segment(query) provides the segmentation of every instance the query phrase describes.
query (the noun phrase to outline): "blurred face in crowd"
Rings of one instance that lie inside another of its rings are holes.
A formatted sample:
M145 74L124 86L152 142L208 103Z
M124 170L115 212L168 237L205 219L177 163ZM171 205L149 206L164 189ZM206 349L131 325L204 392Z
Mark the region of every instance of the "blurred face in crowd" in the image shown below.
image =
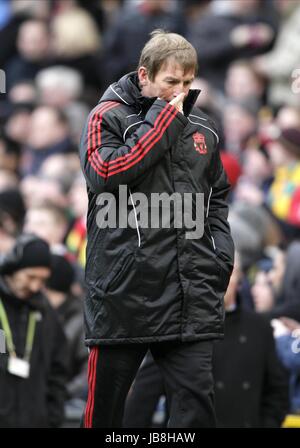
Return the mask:
M8 120L5 127L8 136L17 142L23 144L27 141L31 121L31 112L24 110L19 110L12 114Z
M225 89L227 96L234 99L241 100L245 98L255 97L260 98L263 92L263 84L257 77L254 73L249 66L241 65L232 65L228 70L225 85Z
M289 128L300 128L300 114L299 110L293 107L285 106L280 109L276 117L275 122L278 127L282 130Z
M267 146L270 157L271 163L274 168L278 168L285 165L289 159L289 154L285 149L280 142L276 141L269 143Z
M63 192L60 184L57 180L53 179L40 178L36 176L27 176L22 179L20 184L20 188L26 204L26 207L29 208L42 205L48 202L55 204L62 207L67 207L67 198L64 192Z
M28 139L28 143L32 148L37 149L42 149L56 144L64 140L68 135L68 126L64 123L59 120L59 117L55 109L48 107L39 107L32 113L30 126Z
M19 160L19 158L17 154L7 152L5 143L0 138L0 169L3 170L7 170L12 172L16 172L18 168Z
M67 222L60 219L53 213L50 210L44 209L33 208L28 210L26 214L25 219L24 231L27 233L33 233L48 242L49 245L57 244L61 244L66 233L67 229Z
M28 82L20 82L12 87L9 91L9 98L12 103L24 103L28 102L29 103L33 103L36 99L36 90L34 85Z
M148 75L146 67L139 67L138 73L142 94L147 97L158 97L169 102L183 92L186 96L188 93L195 76L195 70L192 70L185 73L182 67L173 58L169 58L166 62L160 69L156 75L153 81L151 81Z
M255 147L247 147L244 153L244 161L243 165L244 175L251 181L256 184L260 184L263 181L271 176L272 172L271 164L267 159L265 155Z
M38 61L43 59L47 56L49 45L49 34L46 25L41 22L35 21L27 21L21 25L18 35L17 42L17 46L20 53L25 59L32 61Z
M12 293L18 298L22 300L29 299L33 294L37 293L43 289L47 280L50 276L51 272L49 268L43 267L32 267L28 268L20 269L11 275L6 277L6 281Z
M271 310L274 304L274 294L266 272L260 271L256 275L254 284L251 289L251 291L253 298L256 313L257 312L266 312Z
M225 108L223 117L224 129L226 139L241 142L243 141L255 132L256 126L256 120L254 116L253 116L242 107L238 105L234 104L228 104Z

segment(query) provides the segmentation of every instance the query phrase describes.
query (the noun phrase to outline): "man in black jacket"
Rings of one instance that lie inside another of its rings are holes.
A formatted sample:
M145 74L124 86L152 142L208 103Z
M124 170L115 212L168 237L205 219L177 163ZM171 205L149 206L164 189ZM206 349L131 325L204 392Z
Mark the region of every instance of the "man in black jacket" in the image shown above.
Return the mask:
M48 244L35 236L23 235L18 238L14 247L1 261L0 268L0 328L4 330L5 335L7 352L0 355L0 428L58 427L62 422L65 393L65 373L66 344L64 335L55 313L41 291L50 274L51 259Z
M86 179L89 200L86 278L88 291L85 303L86 344L90 347L89 366L89 394L83 421L83 427L121 427L125 398L146 351L150 349L164 377L170 410L169 427L211 427L215 425L211 363L213 340L223 336L223 296L229 280L233 262L233 245L227 220L228 208L225 200L229 187L217 149L218 135L211 121L199 110L193 107L199 91L189 90L197 69L197 55L190 43L177 34L155 31L142 51L137 72L130 73L109 87L89 116L82 135L80 150L81 165Z

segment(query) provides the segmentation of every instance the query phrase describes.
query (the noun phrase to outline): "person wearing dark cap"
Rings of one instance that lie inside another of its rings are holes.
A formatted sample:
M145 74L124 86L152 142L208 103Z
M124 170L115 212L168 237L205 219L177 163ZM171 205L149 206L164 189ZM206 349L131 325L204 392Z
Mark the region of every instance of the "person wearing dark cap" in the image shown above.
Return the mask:
M0 259L0 328L5 332L6 346L6 353L0 355L0 428L56 427L61 424L63 416L63 406L65 395L65 383L66 369L65 365L66 351L66 340L61 326L55 312L51 307L42 291L51 273L51 257L48 243L33 235L20 235L11 251Z
M53 254L51 263L52 273L46 284L46 294L50 303L57 312L62 324L67 340L68 345L67 362L67 381L66 385L67 391L65 406L65 421L64 426L68 427L73 425L79 423L87 397L87 369L88 351L84 343L83 308L83 303L80 297L73 294L72 287L76 280L75 275L75 270L71 263L62 255Z

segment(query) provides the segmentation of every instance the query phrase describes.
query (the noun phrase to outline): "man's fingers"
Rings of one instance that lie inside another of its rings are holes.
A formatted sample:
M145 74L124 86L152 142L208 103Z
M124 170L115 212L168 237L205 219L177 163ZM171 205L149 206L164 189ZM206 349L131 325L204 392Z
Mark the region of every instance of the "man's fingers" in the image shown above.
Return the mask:
M174 99L170 101L170 105L171 104L175 106L179 105L180 103L184 103L183 102L185 95L184 93L180 93L177 97L173 98Z

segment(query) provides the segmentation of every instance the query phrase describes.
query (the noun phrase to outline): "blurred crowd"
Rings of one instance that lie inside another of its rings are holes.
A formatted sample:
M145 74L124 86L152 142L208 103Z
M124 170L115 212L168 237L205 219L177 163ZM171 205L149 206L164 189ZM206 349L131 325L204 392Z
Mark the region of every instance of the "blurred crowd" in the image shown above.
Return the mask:
M65 409L65 426L80 418L87 392L86 368L88 353L84 346L82 303L84 295L84 278L87 201L85 182L80 170L78 146L83 125L91 108L95 106L104 90L124 74L136 69L140 52L153 30L159 28L179 33L186 37L196 48L199 60L199 73L192 87L202 89L197 105L213 118L219 129L221 157L231 185L229 219L239 261L236 289L238 298L227 309L227 315L238 309L252 316L234 332L232 344L244 344L256 337L253 347L265 344L270 353L274 350L288 377L289 401L288 406L283 405L282 382L273 380L282 392L280 400L274 391L267 397L271 389L268 373L264 369L265 355L253 357L247 373L237 374L236 384L221 378L216 382L217 404L225 397L232 403L242 401L249 404L248 394L258 394L257 413L266 401L270 410L265 426L280 426L287 413L300 414L300 67L300 2L296 0L111 0L0 0L0 61L1 77L0 110L0 254L5 255L12 249L17 237L23 233L34 234L46 241L57 259L52 270L51 281L45 292L51 304L56 310L66 334L70 356ZM254 331L261 325L255 320L258 315L273 329L273 339L270 343L268 330ZM253 426L257 420L246 417L238 422L239 426ZM259 381L251 380L252 371L262 373ZM234 387L234 397L227 396ZM218 371L217 377L223 378L223 373ZM265 341L257 340L258 333ZM234 368L242 370L237 362Z

